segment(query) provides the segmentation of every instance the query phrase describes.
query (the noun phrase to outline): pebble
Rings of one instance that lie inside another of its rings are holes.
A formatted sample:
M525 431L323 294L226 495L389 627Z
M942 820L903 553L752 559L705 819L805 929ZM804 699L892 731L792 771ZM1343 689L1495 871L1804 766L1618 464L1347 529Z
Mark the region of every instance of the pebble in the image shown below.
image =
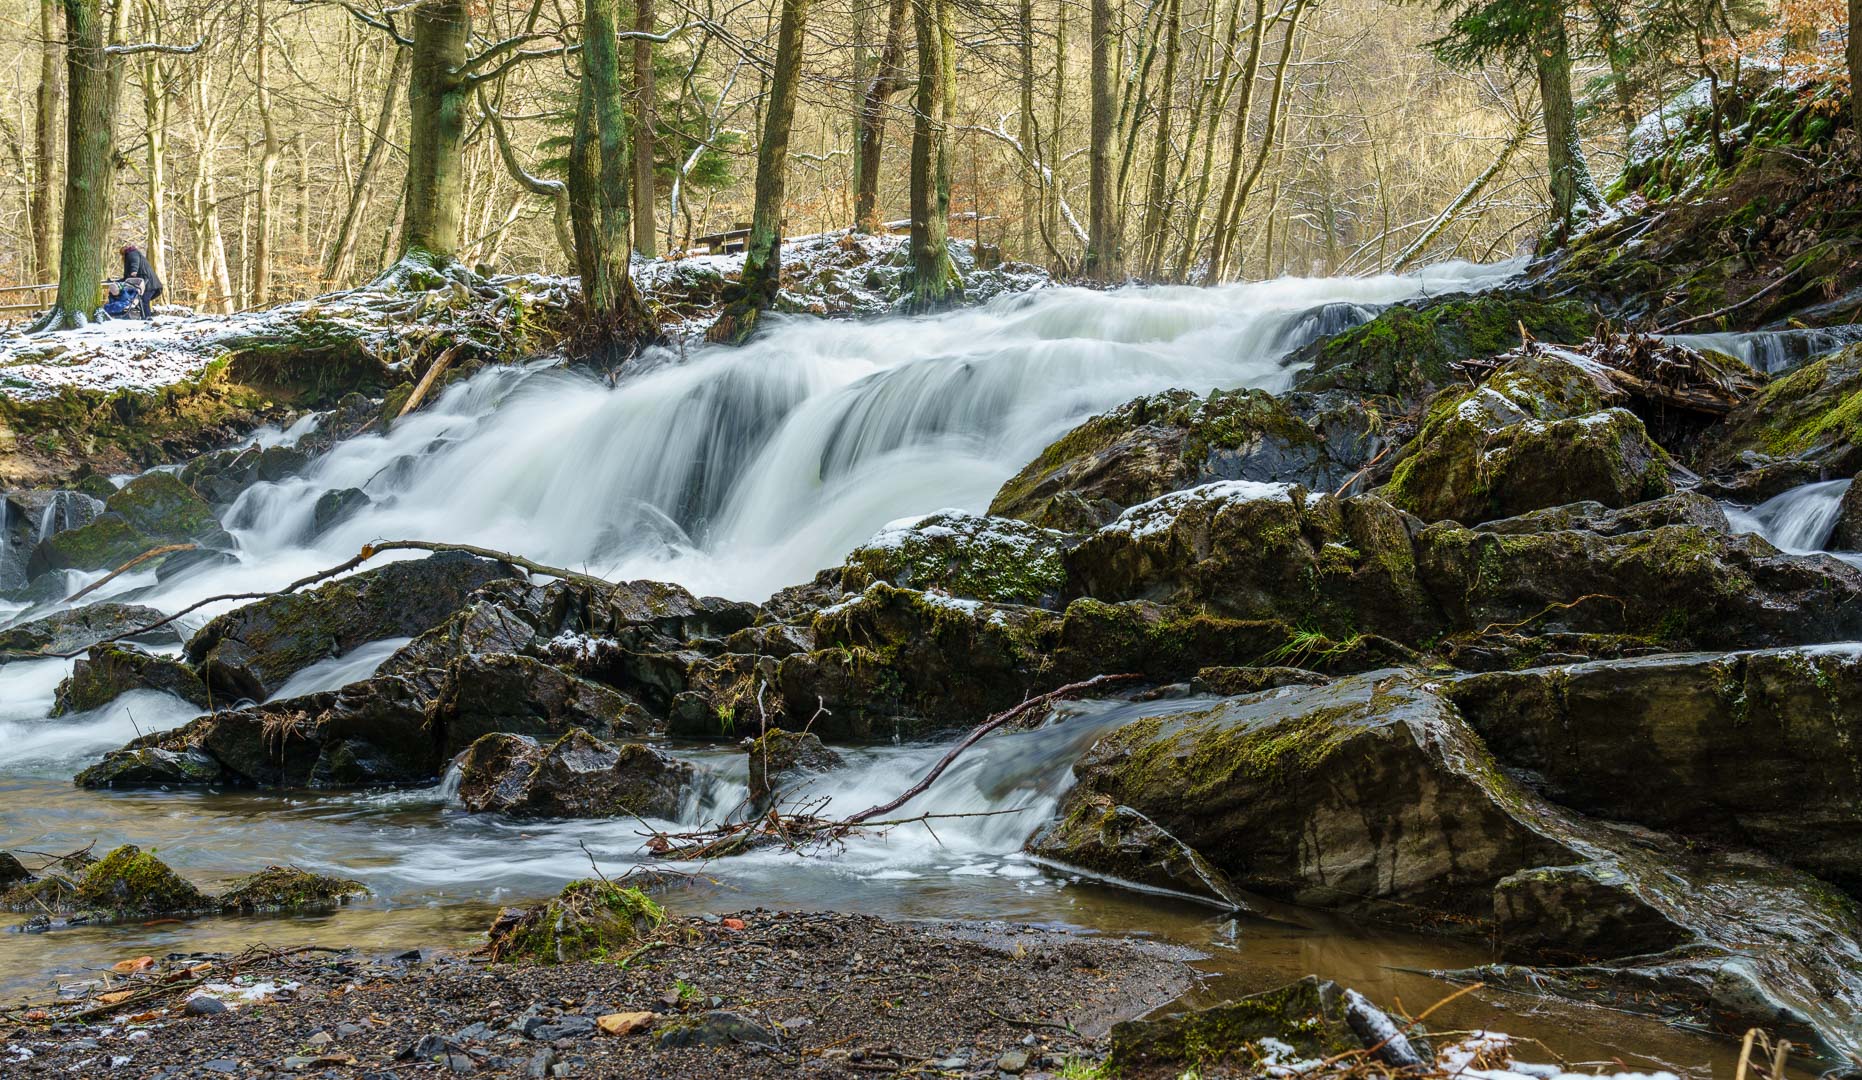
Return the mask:
M555 1051L551 1048L545 1047L532 1056L525 1068L525 1076L531 1078L547 1078L551 1076L551 1071L557 1060Z
M227 1006L220 1000L211 996L201 995L189 999L184 1006L184 1014L191 1016L209 1016L222 1014L228 1011Z
M213 1072L231 1074L239 1072L240 1068L236 1060L229 1058L216 1058L202 1063L201 1068Z
M324 1046L334 1042L334 1036L326 1030L321 1030L308 1037L307 1044L314 1046Z
M997 1060L996 1065L1001 1072L1012 1074L1021 1074L1029 1065L1029 1056L1025 1050L1013 1049L1003 1053Z

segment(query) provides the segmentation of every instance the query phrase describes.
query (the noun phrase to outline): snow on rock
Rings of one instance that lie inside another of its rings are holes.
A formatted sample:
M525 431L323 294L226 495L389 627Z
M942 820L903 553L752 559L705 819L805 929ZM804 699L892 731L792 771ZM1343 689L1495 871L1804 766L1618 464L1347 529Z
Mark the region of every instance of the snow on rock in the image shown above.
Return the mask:
M1100 533L1124 533L1140 539L1167 533L1185 509L1197 502L1241 502L1259 500L1293 501L1293 484L1239 480L1225 480L1169 493L1127 509L1114 521L1101 529Z

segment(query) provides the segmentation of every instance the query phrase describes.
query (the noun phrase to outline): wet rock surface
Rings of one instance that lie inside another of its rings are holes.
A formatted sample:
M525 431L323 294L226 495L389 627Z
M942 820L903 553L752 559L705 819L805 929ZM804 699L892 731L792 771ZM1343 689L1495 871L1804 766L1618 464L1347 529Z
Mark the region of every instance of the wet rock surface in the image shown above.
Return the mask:
M521 735L489 734L482 737L461 756L459 797L469 811L545 817L631 817L676 818L684 801L690 796L697 769L639 743L608 744L577 727L547 745Z

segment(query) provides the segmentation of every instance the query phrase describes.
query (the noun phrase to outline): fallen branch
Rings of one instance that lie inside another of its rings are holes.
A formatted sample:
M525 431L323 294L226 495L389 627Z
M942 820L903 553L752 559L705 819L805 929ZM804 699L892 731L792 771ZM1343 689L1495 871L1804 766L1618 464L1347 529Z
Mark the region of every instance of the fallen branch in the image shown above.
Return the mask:
M531 573L568 580L587 586L605 588L613 583L591 575L538 563L524 557L475 545L442 543L413 540L395 540L366 545L358 555L337 565L299 579L279 589L217 595L201 599L149 624L103 639L86 648L67 653L42 654L48 658L73 659L83 655L96 644L109 644L140 636L167 625L201 608L215 603L254 600L291 594L354 569L383 552L401 550L423 550L431 552L460 552L504 563Z
M1673 333L1685 327L1726 315L1770 293L1795 277L1799 271L1794 268L1744 299L1716 310L1673 323L1656 331L1664 334Z
M430 364L413 391L396 416L397 420L415 410L422 402L440 374L447 368L463 346L456 344L445 350Z
M135 557L119 566L108 574L66 598L67 603L77 600L93 592L128 571L152 559L179 552L195 550L198 546L193 543L183 543L157 547Z
M860 812L842 821L843 825L854 825L897 809L925 791L962 753L986 735L1040 706L1093 689L1135 680L1142 676L1134 674L1098 676L1066 685L1025 701L1015 707L993 716L975 728L949 751L915 784L895 799Z

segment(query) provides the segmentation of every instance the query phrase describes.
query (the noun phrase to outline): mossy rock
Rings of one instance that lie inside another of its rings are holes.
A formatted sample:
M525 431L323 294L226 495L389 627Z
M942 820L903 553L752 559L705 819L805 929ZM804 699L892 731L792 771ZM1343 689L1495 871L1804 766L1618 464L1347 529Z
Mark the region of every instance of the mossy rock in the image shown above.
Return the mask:
M206 501L188 487L175 472L155 471L136 478L106 500L106 510L119 516L138 532L162 544L196 543L203 546L224 548L232 546L232 542Z
M1111 1052L1106 1065L1113 1076L1170 1066L1173 1072L1187 1066L1186 1075L1198 1073L1202 1067L1229 1064L1251 1068L1276 1059L1262 1040L1273 1040L1291 1049L1297 1059L1325 1059L1367 1049L1346 1022L1343 991L1334 983L1312 976L1279 988L1204 1009L1116 1024L1110 1032Z
M141 689L170 693L202 708L209 704L209 696L204 683L193 669L177 660L153 654L132 645L115 643L93 646L88 656L77 661L70 675L57 689L53 716L97 709L125 693Z
M114 918L129 918L153 915L193 913L213 909L213 900L177 874L156 856L133 845L122 845L86 869L71 897L71 905L74 910L99 913Z
M295 867L270 866L258 873L236 880L217 898L218 907L224 912L241 914L325 909L339 907L355 897L367 895L368 889L358 881L314 874Z
M875 581L918 590L938 590L960 598L1004 603L1053 605L1066 581L1061 555L1068 538L1063 534L1005 518L985 517L948 509L908 523L888 527L848 556L841 572L841 587L856 593Z
M1347 389L1413 401L1457 380L1453 363L1498 354L1521 344L1521 325L1538 340L1573 343L1588 337L1596 319L1589 305L1573 300L1545 300L1522 292L1498 291L1480 295L1445 298L1417 305L1396 305L1365 324L1303 349L1290 362L1308 368L1295 383L1300 390Z
M630 948L655 933L666 920L664 909L638 888L618 885L607 880L585 879L569 883L557 897L524 913L520 918L494 926L489 950L496 961L528 960L545 965L621 959Z
M138 530L119 514L105 512L86 525L54 535L35 547L29 561L29 574L34 577L49 571L64 570L91 571L113 569L162 544Z
M100 601L0 629L0 657L21 658L38 655L69 654L90 648L105 640L132 633L136 640L153 644L163 644L178 641L179 635L172 623L141 635L136 632L165 618L162 612L145 606L114 601Z
M1127 508L1174 491L1217 480L1282 481L1326 488L1336 487L1358 466L1355 460L1338 460L1332 444L1278 398L1258 390L1227 390L1200 396L1180 389L1133 400L1110 412L1093 417L1058 440L997 492L989 513L1062 530L1091 530L1107 523Z
M1839 477L1862 468L1862 342L1778 378L1728 416L1719 428L1708 434L1696 465L1703 471L1735 466L1752 453L1775 458L1810 458Z
M842 756L823 745L818 737L810 732L793 732L780 728L772 728L758 738L745 740L743 746L749 768L748 784L753 805L764 806L799 780L810 774L825 772L843 764Z

